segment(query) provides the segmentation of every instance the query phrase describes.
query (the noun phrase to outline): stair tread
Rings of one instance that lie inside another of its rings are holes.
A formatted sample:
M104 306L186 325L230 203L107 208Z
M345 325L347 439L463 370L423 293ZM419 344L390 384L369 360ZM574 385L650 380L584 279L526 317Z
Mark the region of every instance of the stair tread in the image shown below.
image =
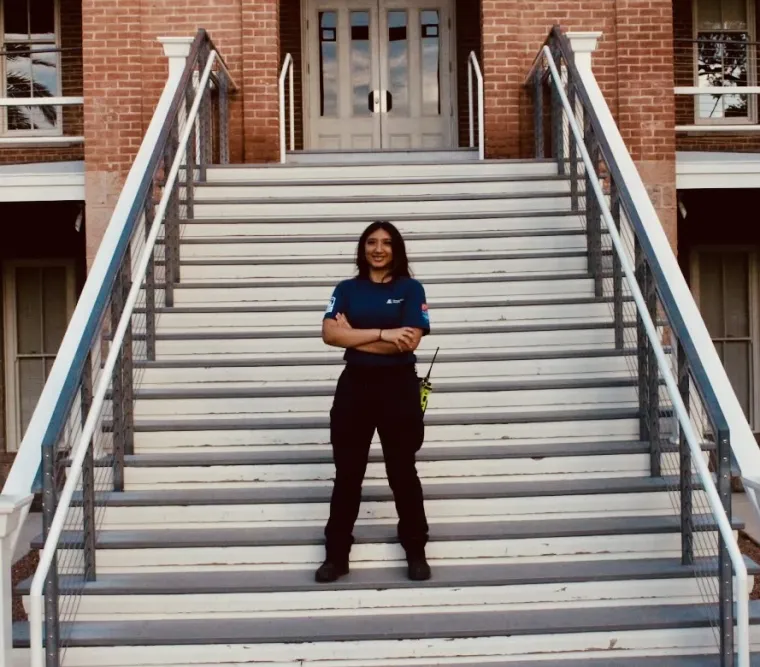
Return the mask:
M69 646L135 646L270 643L305 643L336 641L409 640L417 639L522 636L576 633L636 631L662 629L709 628L714 621L715 606L701 605L663 605L619 607L595 607L569 610L560 609L482 612L444 612L429 614L405 613L385 615L347 615L306 618L274 618L226 619L212 622L201 620L157 620L118 622L98 621L62 624L61 632L68 638ZM28 645L28 625L14 626L16 646ZM750 614L752 624L760 623L760 606L751 603Z
M424 185L442 183L446 184L520 182L530 183L543 182L570 181L569 175L550 173L539 175L520 175L514 174L498 175L476 174L478 173L455 176L435 176L413 177L392 175L388 176L369 176L358 178L348 178L339 180L319 178L307 179L288 179L276 180L272 179L220 180L212 180L197 184L198 187L270 187L331 186L404 185L408 184L417 185Z
M430 542L450 542L462 540L499 540L579 537L599 535L676 534L680 532L680 516L630 516L624 517L566 518L536 520L448 522L432 523ZM125 530L101 530L97 538L98 549L191 548L246 547L324 545L323 525L315 526L250 527L228 528L180 528ZM389 524L358 524L354 530L355 544L397 543L396 525ZM715 523L710 515L694 515L694 530L715 530ZM81 532L63 532L61 544L81 544ZM38 548L44 545L39 535L33 542L33 547Z
M97 580L83 584L80 578L61 577L60 584L63 590L81 590L86 595L127 595L276 593L348 590L499 586L534 585L561 583L657 579L682 579L718 570L717 559L706 559L689 566L682 565L680 559L669 558L650 559L573 561L558 563L549 568L543 563L522 563L444 564L436 565L434 578L425 583L413 582L399 575L400 567L355 568L345 577L329 585L314 582L313 569L280 570L138 573L132 574L107 573L98 575ZM16 588L19 593L29 593L31 579L27 579ZM760 566L745 558L750 575L760 572Z
M496 482L486 481L436 482L432 480L425 485L425 496L427 501L457 499L514 498L608 494L631 494L664 492L678 488L678 477L610 477L605 478ZM205 505L328 503L332 492L332 484L303 483L295 487L272 484L243 487L219 487L184 489L163 489L97 493L95 501L113 507L169 505L178 506ZM362 493L363 502L387 502L393 500L392 491L382 479L377 485L365 483Z
M629 357L638 353L634 348L618 350L613 347L606 348L598 346L586 349L556 348L550 349L544 346L522 348L516 347L456 350L441 350L435 363L460 362L542 360L576 358ZM232 367L293 366L307 365L312 366L334 365L343 366L339 353L329 350L323 352L310 354L298 353L287 354L277 353L268 353L257 355L245 355L234 358L219 358L209 355L200 355L194 359L159 359L155 361L135 360L135 366L150 368L205 368L209 367L226 368ZM435 352L422 350L417 352L418 363L431 362Z
M532 410L519 409L515 411L501 407L474 409L465 412L431 407L424 418L427 426L506 424L532 423L539 422L543 423L571 421L617 420L635 419L640 416L639 408L598 408L594 407L547 411L542 406ZM274 413L270 415L256 416L191 417L186 415L173 418L151 419L139 419L135 421L135 430L139 432L156 431L257 430L282 429L319 429L329 427L329 414L304 412L295 414ZM663 416L670 414L663 410Z
M431 443L423 447L416 456L417 462L438 461L466 461L532 458L537 460L555 457L607 456L649 454L649 443L641 441L610 441L567 443L562 442L514 445L506 445L496 440L494 444L480 445L475 441L472 445L441 447ZM253 449L237 452L201 452L162 454L147 454L129 455L125 457L125 466L133 468L220 466L272 465L285 464L333 464L333 457L329 442L320 447L299 448L295 450L259 451ZM369 460L372 464L383 462L382 452L377 448L371 448ZM675 445L665 442L662 446L665 451L675 451Z
M435 393L465 393L531 391L569 389L633 387L638 386L637 377L608 377L591 375L587 377L548 378L509 380L493 378L440 378L435 380ZM134 394L137 399L150 400L196 399L201 398L215 399L238 398L333 396L335 389L335 381L306 380L297 382L282 383L270 382L258 387L168 388L144 388L136 389Z
M528 322L510 323L501 321L487 322L463 322L443 323L436 325L435 331L436 335L450 335L486 333L516 333L546 331L567 331L613 329L615 325L613 321L553 321L533 320ZM205 340L267 338L321 338L321 329L318 320L316 325L268 326L239 328L223 331L207 331L191 327L188 331L156 332L156 338L166 340L186 340L201 339ZM635 321L624 322L625 327L635 326Z

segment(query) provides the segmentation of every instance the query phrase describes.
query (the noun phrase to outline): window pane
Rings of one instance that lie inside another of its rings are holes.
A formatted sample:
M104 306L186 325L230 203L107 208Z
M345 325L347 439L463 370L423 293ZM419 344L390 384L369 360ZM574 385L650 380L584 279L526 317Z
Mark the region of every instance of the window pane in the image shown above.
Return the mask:
M338 79L337 42L337 14L334 10L319 13L320 33L320 84L321 106L321 116L338 116Z
M722 0L722 28L726 30L748 30L747 11L747 0Z
M55 7L54 0L34 0L31 6L30 17L30 30L32 39L37 40L42 40L55 41Z
M351 22L351 76L353 96L353 113L357 116L365 116L370 114L369 101L371 82L370 20L370 14L366 11L355 11L350 14Z
M44 98L58 95L58 54L53 52L33 53L29 50L51 49L51 45L6 44L6 48L10 53L6 57L6 96L18 98ZM8 130L54 129L58 122L58 111L56 107L45 106L41 107L8 107Z
M750 369L751 365L750 344L746 342L732 342L724 344L724 365L734 390L747 418L751 419L750 409L751 399Z
M62 267L46 267L43 272L43 333L44 353L49 354L56 354L65 332L67 323L66 300L66 270Z
M22 437L28 425L44 385L45 379L45 362L41 359L22 359L18 361L19 383L19 395L21 426Z
M440 23L438 10L421 11L422 66L422 86L423 116L440 115Z
M41 278L41 271L36 268L23 268L17 268L15 273L16 281L17 346L19 354L39 354L43 353L42 346Z
M18 41L28 39L29 30L28 21L28 0L4 0L2 4L3 9L5 41Z
M716 253L705 253L700 255L699 264L699 274L700 308L706 324L712 338L721 338L725 335L723 317L723 282L721 257Z
M750 334L749 291L749 256L744 253L729 253L724 256L725 293L726 305L725 309L726 325L726 336L730 338L748 338Z
M388 38L389 76L390 82L389 89L393 97L393 107L391 113L402 116L409 114L409 61L407 19L407 11L389 11L388 16Z
M710 32L698 33L697 82L699 86L722 87L743 87L749 85L749 50L748 33ZM700 118L729 118L746 117L748 112L748 97L744 95L699 95L698 106Z

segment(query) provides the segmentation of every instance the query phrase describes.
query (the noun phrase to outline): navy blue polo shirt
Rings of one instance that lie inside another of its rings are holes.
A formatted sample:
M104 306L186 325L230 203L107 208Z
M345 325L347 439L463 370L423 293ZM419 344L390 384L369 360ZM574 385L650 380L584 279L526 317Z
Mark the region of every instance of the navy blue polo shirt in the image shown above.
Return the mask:
M404 327L420 328L425 336L431 331L424 287L417 280L410 278L399 278L387 283L375 283L368 279L354 278L340 282L335 289L326 309L324 319L336 319L338 314L343 314L354 329L392 329ZM416 363L416 356L412 352L389 355L375 354L347 348L344 358L347 363L362 365L380 365L384 366Z

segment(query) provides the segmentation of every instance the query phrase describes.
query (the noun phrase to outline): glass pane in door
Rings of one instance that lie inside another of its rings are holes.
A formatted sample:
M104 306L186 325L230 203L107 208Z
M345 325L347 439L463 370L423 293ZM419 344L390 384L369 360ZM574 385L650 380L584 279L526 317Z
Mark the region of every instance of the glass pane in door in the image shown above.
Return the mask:
M319 23L320 29L319 36L320 48L319 52L320 60L319 64L320 78L320 116L325 117L334 117L338 115L338 88L339 84L338 65L337 12L333 11L319 12Z
M422 107L423 115L428 116L440 115L441 109L440 98L440 18L438 10L424 10L420 13L421 23L420 30L422 54L421 60L422 72Z
M366 116L371 114L369 99L371 87L371 68L372 60L370 37L370 15L368 11L352 11L350 14L351 34L350 61L352 96L352 107L354 116Z
M409 53L408 30L408 13L403 10L388 11L388 51L389 91L392 97L392 105L391 114L405 116L409 115Z

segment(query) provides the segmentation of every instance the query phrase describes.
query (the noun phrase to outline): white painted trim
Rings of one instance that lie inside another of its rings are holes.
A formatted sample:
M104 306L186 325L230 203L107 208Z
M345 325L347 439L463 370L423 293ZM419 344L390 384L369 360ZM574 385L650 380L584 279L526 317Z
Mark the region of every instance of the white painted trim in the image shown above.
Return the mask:
M157 40L163 47L164 55L168 58L170 75L175 76L181 76L191 49L194 37L158 37Z
M712 153L676 152L676 184L678 190L699 189L723 189L760 188L760 153L748 154L723 153L719 152Z
M592 67L592 54L596 51L599 41L603 34L601 31L590 31L588 32L568 32L567 36L570 41L575 57L576 66L591 71Z
M63 171L57 168L60 163L53 165L43 165L35 164L33 169L28 165L14 165L0 168L0 202L64 201L85 201L85 185L84 162L75 162L76 169L71 171Z
M695 432L691 418L685 406L658 333L635 277L635 272L607 203L607 198L597 177L576 118L576 113L570 104L550 48L545 46L543 51L568 121L581 154L593 190L636 306L659 367L682 433L691 451L694 468L702 484L711 511L733 566L736 597L736 634L738 667L750 667L749 638L748 575L746 566L710 471L702 455L701 440ZM692 318L686 318L691 313L683 313L688 327L693 322L709 340L701 344L695 339L700 354L710 351L718 361L720 373L709 374L710 381L716 375L728 385L727 390L740 414L740 423L750 434L759 462L760 452L741 408L685 281L659 219L591 70L580 69L579 73L604 132L637 209L640 214L647 233L669 282L674 279L674 293L682 284L685 289L685 299L675 295L679 305L692 306L696 312ZM760 464L751 469L760 473ZM669 261L674 265L673 272L669 271ZM648 207L641 206L645 199Z
M85 102L83 97L70 97L23 98L14 98L0 97L0 107L21 106L51 106L74 105L81 105Z
M23 145L29 147L51 145L75 145L84 143L84 136L73 136L53 135L37 134L33 135L27 134L22 136L11 135L11 136L0 137L0 146L4 146Z
M75 286L75 269L74 260L63 259L59 260L21 260L4 262L2 279L3 293L4 360L5 376L6 452L16 452L21 440L19 405L17 400L19 392L19 381L16 363L16 356L18 351L17 328L16 280L15 269L22 267L60 267L66 269L66 314L69 321L73 313L76 299Z
M760 86L725 87L715 86L708 87L688 86L675 86L673 92L677 95L726 95L749 94L760 94Z
M674 128L676 132L695 132L699 133L708 132L735 133L760 132L760 125L747 124L716 124L678 125Z
M294 62L291 54L287 53L284 60L278 82L279 120L280 162L285 164L287 157L288 144L286 144L286 116L285 79L287 74L288 80L289 126L289 151L295 151L295 132L294 85Z

